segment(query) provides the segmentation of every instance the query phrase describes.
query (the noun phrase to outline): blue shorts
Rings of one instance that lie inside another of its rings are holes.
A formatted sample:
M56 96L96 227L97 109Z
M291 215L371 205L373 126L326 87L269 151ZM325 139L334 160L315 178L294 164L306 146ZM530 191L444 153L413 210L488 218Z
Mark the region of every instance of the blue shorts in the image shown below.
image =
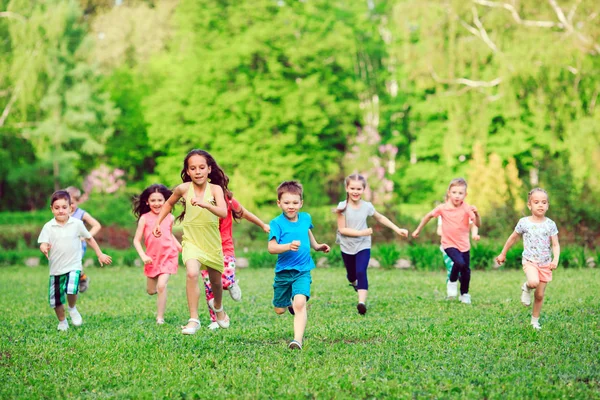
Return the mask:
M310 271L284 270L275 273L274 283L273 285L274 291L273 306L279 308L284 308L289 306L293 303L291 301L297 294L304 295L309 301L310 295L310 285L312 280Z

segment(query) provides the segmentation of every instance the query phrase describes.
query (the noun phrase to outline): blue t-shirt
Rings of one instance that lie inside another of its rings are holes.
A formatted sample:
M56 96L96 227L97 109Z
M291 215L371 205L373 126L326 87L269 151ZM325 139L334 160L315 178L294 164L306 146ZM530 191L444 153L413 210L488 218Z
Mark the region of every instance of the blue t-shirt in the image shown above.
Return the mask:
M313 228L311 215L300 211L297 222L292 222L287 219L283 213L270 222L270 230L269 241L275 239L278 244L285 244L290 243L295 240L300 240L300 246L298 251L288 251L278 254L278 259L275 268L275 273L285 270L309 271L315 268L315 264L310 255L311 248L309 234L309 230Z

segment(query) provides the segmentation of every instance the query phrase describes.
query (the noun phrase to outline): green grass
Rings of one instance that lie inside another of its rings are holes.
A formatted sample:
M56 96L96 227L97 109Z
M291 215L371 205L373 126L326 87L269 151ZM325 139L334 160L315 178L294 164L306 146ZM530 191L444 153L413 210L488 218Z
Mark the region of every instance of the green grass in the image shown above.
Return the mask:
M292 336L292 316L275 316L271 307L273 271L265 269L242 270L238 273L244 293L242 303L235 303L227 296L225 306L233 321L229 330L208 331L208 312L201 313L203 328L194 336L184 336L178 331L188 318L185 296L185 274L182 270L171 279L165 326L154 325L155 299L145 294L145 281L141 269L121 267L90 268L91 288L81 296L78 306L84 318L84 326L57 333L57 321L46 300L47 268L6 267L1 269L0 311L0 398L320 398L600 398L600 310L598 269L558 269L548 289L541 320L543 331L535 332L529 325L529 310L519 304L519 285L525 276L520 271L485 271L472 274L472 306L444 301L444 273L388 270L370 270L369 313L363 317L355 312L355 294L346 284L343 268L315 269L304 350L296 353L286 347Z

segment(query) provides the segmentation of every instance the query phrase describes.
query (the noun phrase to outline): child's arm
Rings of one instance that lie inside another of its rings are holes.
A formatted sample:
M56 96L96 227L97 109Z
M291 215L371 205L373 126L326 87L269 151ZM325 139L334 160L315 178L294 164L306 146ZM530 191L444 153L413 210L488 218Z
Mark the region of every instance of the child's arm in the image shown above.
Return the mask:
M190 183L185 183L177 186L170 197L167 200L162 207L157 219L157 221L153 229L153 235L156 237L160 237L162 233L160 228L160 224L168 214L170 214L174 206L184 194L185 192L184 190L188 188Z
M173 240L174 240L175 244L176 247L179 253L181 253L183 249L181 244L173 233L171 232Z
M220 218L226 218L228 213L227 206L225 200L223 191L221 187L213 184L209 184L204 190L211 190L216 203L216 205L211 204L206 202L202 199L192 199L191 204L206 209L215 215Z
M481 240L480 239L480 235L478 233L478 229L479 229L473 222L471 225L471 236L472 240L477 241Z
M368 228L363 230L358 230L346 227L346 223L344 214L338 213L337 218L338 230L340 234L345 236L352 237L369 236L373 234L372 228Z
M437 228L436 232L438 236L442 236L442 226L441 217L438 217L438 221Z
M330 250L330 246L326 244L321 244L317 242L311 230L309 230L309 237L312 250L313 249L316 251L321 251L327 254Z
M152 263L152 258L147 255L143 249L141 242L145 225L145 221L144 216L140 217L134 237L133 242L134 247L137 251L144 264L148 264Z
M475 218L473 222L474 224L474 226L479 227L481 226L481 218L476 207L472 205L469 207L475 216Z
M391 229L399 235L399 236L408 237L408 230L406 229L400 228L391 221L386 217L383 215L377 212L375 212L373 216L378 222Z
M560 246L558 238L558 235L553 235L555 236L551 236L552 247L553 253L553 259L550 265L551 270L552 269L556 269L558 265L560 256Z
M94 218L88 213L86 212L83 217L83 221L89 225L90 226L89 233L93 236L94 236L99 232L101 228L101 224Z
M49 251L51 247L52 246L48 243L45 242L40 244L40 250L48 259L49 257Z
M281 244L277 243L276 239L272 238L268 243L268 250L270 254L280 254L289 251L297 251L300 246L300 241L293 241L290 243L285 244Z
M242 206L240 204L241 210L235 210L237 211L241 211L242 215L242 219L243 218L252 223L263 229L264 232L269 233L270 231L270 225L266 224L259 218L251 212Z
M506 254L509 249L519 240L520 235L515 231L513 231L513 232L509 237L506 242L503 249L502 250L500 255L496 257L496 262L500 265L501 265L505 262L506 258Z
M434 218L433 211L430 212L424 216L417 228L413 231L412 236L413 238L417 238L419 236L420 232L425 225L433 218Z
M113 259L109 256L103 253L102 252L98 245L96 241L93 237L89 237L91 238L86 239L87 242L94 250L95 251L101 266L105 264L111 264Z

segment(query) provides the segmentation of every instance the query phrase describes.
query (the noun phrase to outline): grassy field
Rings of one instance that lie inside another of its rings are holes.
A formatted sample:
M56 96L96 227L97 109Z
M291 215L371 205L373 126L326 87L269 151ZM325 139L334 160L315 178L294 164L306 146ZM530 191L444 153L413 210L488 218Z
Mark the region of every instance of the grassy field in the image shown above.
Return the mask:
M600 282L598 269L559 269L548 289L541 320L543 330L537 333L529 325L529 310L519 304L519 286L525 275L516 271L474 272L470 306L444 300L444 274L393 270L371 270L368 315L360 316L356 313L354 292L346 285L343 269L336 268L313 271L313 296L309 303L309 322L303 351L289 351L286 346L292 336L292 316L276 316L270 307L273 272L265 269L242 270L238 273L244 293L242 303L235 303L227 296L225 306L233 321L229 330L208 331L208 312L202 313L202 329L194 336L181 336L179 326L187 320L184 270L171 279L165 326L154 325L155 298L145 294L145 280L141 269L120 267L90 268L91 288L81 296L78 307L84 318L84 326L57 333L57 321L46 300L47 268L6 267L0 270L0 398L180 398L184 399L223 398L583 398L600 398Z

